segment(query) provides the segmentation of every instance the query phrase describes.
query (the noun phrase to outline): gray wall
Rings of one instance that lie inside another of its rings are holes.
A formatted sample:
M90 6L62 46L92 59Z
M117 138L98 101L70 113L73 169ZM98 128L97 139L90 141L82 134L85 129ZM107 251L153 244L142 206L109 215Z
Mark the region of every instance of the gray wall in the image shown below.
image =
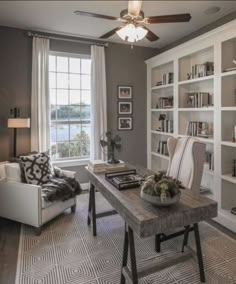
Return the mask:
M7 28L0 28L0 36L1 40L0 49L0 123L0 161L7 160L12 154L13 144L12 146L13 137L12 136L13 132L11 129L7 129L7 119L9 115L10 108L17 106L21 109L22 117L30 117L30 103L31 75L31 40L25 36L23 31ZM29 151L30 145L29 137L30 133L29 129L20 129L17 136L18 140L18 148L17 146L18 153L24 153Z
M146 129L147 131L146 122L146 65L143 61L155 55L158 51L140 47L134 47L132 50L129 45L109 44L109 47L106 51L106 62L107 82L108 128L112 130L122 137L122 151L116 155L122 160L127 161L145 166L146 164ZM117 131L118 102L117 95L117 85L133 85L133 131Z
M151 57L157 53L156 49L141 47L135 47L132 51L129 45L117 44L110 43L106 51L107 87L108 113L108 128L112 130L116 131L117 127L117 84L129 84L133 85L134 99L134 130L126 132L119 133L122 138L123 149L119 156L122 160L128 160L142 165L146 165L146 68L144 60ZM22 117L30 117L31 71L32 39L26 36L26 32L19 29L0 27L0 35L1 39L0 50L0 64L1 62L0 74L0 161L8 160L12 153L12 131L7 128L7 120L10 108L17 106L22 110ZM90 54L90 45L55 40L51 40L50 46L51 50L56 51L86 54ZM21 153L26 153L30 151L30 133L29 129L20 129L17 136L18 140L17 150L19 155ZM87 178L83 167L72 167L67 169L75 170L79 172L78 176L81 182L86 182Z

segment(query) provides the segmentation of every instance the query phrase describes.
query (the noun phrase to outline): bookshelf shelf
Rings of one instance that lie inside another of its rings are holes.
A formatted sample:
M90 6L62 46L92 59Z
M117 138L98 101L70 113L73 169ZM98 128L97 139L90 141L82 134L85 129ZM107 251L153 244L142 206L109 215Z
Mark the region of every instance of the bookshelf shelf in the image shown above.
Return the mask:
M206 162L210 162L204 168L201 186L210 189L213 194L206 195L218 202L218 213L217 221L236 233L236 216L230 213L231 208L236 206L236 178L231 176L234 160L236 160L236 143L232 142L232 131L236 123L236 70L224 72L224 70L236 67L232 60L236 60L236 19L206 34L161 53L146 61L147 67L147 143L147 161L148 167L155 172L159 170L167 170L169 157L159 153L158 145L166 142L170 136L185 137L186 132L190 134L207 133L210 138L194 137L206 144ZM160 129L160 116L163 112L167 120L172 120L173 133L161 132L154 129ZM159 103L162 98L167 99L173 96L173 107L165 110ZM157 86L155 85L162 80L164 74L171 74L172 84Z
M221 175L221 177L222 179L230 182L236 184L236 177L232 177L232 175L230 172L229 174L225 174Z
M192 84L193 83L204 81L208 80L212 80L214 79L214 75L210 75L212 76L207 76L193 79L187 80L182 81L178 82L178 85Z
M223 77L227 76L236 75L236 70L231 70L233 71L222 72L221 75Z
M233 107L222 107L221 110L224 111L236 111L236 106L231 106Z
M209 163L206 162L204 165L204 172L203 170L204 174L206 174L212 176L214 176L215 172L214 171L209 169Z
M155 91L153 90L158 90L168 88L170 88L174 86L174 84L167 84L165 85L155 86L150 89L152 90Z
M169 160L169 157L165 155L154 152L150 153L154 156L164 159Z
M170 112L175 110L172 108L166 108L164 109L151 109L152 112Z
M232 147L236 147L236 143L235 142L227 141L223 141L222 140L221 145Z
M212 107L205 107L203 108L179 108L178 111L181 112L189 112L187 111L191 112L194 111L198 112L197 111L201 112L210 111L214 111L214 108Z
M168 136L174 136L174 133L163 132L154 130L151 130L151 133L156 134Z

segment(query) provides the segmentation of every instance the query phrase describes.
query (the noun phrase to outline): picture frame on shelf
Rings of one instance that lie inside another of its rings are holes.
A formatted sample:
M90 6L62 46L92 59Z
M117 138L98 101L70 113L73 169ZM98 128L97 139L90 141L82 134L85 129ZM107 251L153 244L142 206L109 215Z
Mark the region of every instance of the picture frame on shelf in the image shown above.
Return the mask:
M131 115L133 111L133 103L131 102L118 101L118 114L121 115Z
M126 130L133 130L133 117L118 117L118 129L119 131Z
M118 85L117 89L118 95L118 99L132 99L133 95L133 87L129 85Z

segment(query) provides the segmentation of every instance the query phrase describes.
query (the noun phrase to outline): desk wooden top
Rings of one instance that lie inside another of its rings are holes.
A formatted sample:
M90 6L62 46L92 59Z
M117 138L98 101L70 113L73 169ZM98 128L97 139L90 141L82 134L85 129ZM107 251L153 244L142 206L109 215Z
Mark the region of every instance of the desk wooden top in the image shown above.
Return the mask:
M180 202L175 205L168 207L157 207L140 198L140 187L120 191L107 181L104 174L96 174L88 170L88 172L90 181L101 193L121 216L128 225L141 237L146 237L154 235L154 234L163 233L175 228L181 227L202 221L211 219L217 216L217 203L210 199L199 194L197 194L188 189L181 190L182 192ZM144 168L140 168L136 171L142 175L147 174L152 174L152 172Z

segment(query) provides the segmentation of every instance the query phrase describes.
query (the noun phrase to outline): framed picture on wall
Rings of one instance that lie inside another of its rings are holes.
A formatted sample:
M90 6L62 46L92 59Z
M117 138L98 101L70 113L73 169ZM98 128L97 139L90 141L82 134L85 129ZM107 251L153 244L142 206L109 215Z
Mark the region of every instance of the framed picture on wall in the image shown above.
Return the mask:
M133 128L133 118L131 117L118 117L118 130L132 130Z
M118 85L118 99L132 99L132 86L130 86Z
M118 104L118 114L121 115L128 115L132 114L132 102L123 102L119 101Z

